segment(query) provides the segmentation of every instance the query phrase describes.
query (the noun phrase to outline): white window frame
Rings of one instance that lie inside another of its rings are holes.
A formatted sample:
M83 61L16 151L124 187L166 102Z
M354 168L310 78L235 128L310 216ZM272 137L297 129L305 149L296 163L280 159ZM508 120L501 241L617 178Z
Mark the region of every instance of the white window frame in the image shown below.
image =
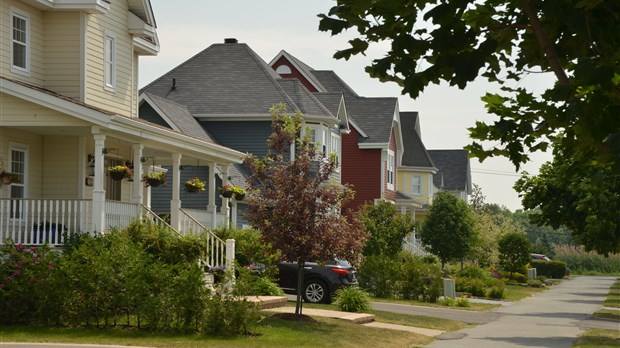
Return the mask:
M414 195L422 195L422 185L423 179L422 181L422 176L418 174L412 174L411 179L411 193ZM415 179L417 179L417 184L415 183Z
M317 157L324 157L328 151L327 147L326 138L327 129L324 125L317 123L305 123L304 131L310 133L310 138L309 142L317 149Z
M12 72L24 75L29 76L30 70L30 18L28 14L22 11L20 11L14 8L11 8L11 22L10 26L11 34L11 44L10 49L11 53L11 70ZM14 25L13 23L15 17L25 22L25 42L16 39L14 31L15 31ZM25 45L25 58L24 67L17 65L14 59L14 48L15 44Z
M393 190L395 186L395 174L394 170L395 166L395 154L392 150L388 150L387 159L387 188Z
M103 64L104 62L104 85L106 90L114 91L116 86L116 73L117 69L116 58L116 36L110 31L106 30L104 33L104 42L103 40L104 47L103 52L104 50Z
M335 153L336 157L336 172L339 172L341 167L341 160L340 162L341 154L341 139L340 135L334 133L330 133L330 146L329 151L330 155Z
M9 157L8 170L13 173L21 174L20 181L19 183L11 183L9 186L9 197L12 199L24 199L28 197L28 185L29 179L28 175L29 171L29 146L24 144L14 143L9 143ZM14 152L23 152L23 172L20 173L15 171L14 162ZM20 220L23 218L24 208L24 204L20 201L17 206L19 210L19 214L16 217L13 212L11 215L11 219ZM13 187L22 187L22 193L21 197L13 197Z

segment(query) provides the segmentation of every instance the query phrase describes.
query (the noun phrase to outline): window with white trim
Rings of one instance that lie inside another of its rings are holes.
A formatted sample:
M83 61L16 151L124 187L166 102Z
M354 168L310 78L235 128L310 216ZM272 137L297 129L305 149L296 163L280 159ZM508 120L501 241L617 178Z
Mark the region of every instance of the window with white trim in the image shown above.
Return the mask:
M394 179L394 166L395 158L394 153L390 150L388 151L387 162L387 178L388 188L393 189L394 187L395 180Z
M104 36L104 79L105 87L111 89L115 89L116 77L116 44L114 35L106 32Z
M10 198L15 199L21 199L26 198L27 168L27 163L28 153L27 146L20 146L16 145L10 147L10 172L14 174L17 177L10 183ZM22 203L20 202L16 204L11 204L11 208L10 217L16 219L22 219Z
M325 130L323 126L319 124L312 124L306 123L306 130L309 136L309 142L314 146L321 152L318 156L323 156L326 152Z
M340 154L341 142L341 138L338 134L331 133L330 140L330 151L329 149L330 154L335 154L336 158L336 165L337 163L336 171L340 171Z
M413 195L421 195L422 193L422 179L421 175L417 175L415 174L411 176L411 191Z
M29 68L29 19L27 15L12 11L12 30L11 34L12 44L12 53L11 60L12 68L18 70L16 71L28 72Z

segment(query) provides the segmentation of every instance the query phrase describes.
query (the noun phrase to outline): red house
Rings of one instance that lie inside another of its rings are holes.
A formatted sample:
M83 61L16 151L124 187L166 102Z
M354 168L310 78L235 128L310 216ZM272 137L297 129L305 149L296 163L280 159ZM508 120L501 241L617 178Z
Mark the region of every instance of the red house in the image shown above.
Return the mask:
M365 203L381 199L392 201L396 200L396 169L401 160L403 147L402 135L400 125L398 99L394 98L377 98L360 96L333 71L316 70L294 57L285 51L281 51L269 64L281 77L297 79L323 103L333 113L344 110L348 118L350 133L342 135L341 178L343 184L350 184L357 193L350 207L356 210Z

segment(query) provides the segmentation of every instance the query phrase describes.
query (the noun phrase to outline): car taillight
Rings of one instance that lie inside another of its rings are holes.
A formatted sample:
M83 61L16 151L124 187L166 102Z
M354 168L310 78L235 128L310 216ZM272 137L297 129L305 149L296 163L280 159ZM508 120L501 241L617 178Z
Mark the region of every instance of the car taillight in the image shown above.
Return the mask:
M340 275L345 276L349 274L349 270L338 268L332 268L331 271Z

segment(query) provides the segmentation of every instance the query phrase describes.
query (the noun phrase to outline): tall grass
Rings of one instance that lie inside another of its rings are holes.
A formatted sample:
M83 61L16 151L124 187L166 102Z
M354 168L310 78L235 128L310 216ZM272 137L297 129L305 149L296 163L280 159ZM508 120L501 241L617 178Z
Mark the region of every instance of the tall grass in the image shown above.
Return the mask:
M581 246L559 245L554 246L556 260L565 262L570 269L572 273L583 274L620 274L620 254L610 254L608 258L593 251L588 252Z

